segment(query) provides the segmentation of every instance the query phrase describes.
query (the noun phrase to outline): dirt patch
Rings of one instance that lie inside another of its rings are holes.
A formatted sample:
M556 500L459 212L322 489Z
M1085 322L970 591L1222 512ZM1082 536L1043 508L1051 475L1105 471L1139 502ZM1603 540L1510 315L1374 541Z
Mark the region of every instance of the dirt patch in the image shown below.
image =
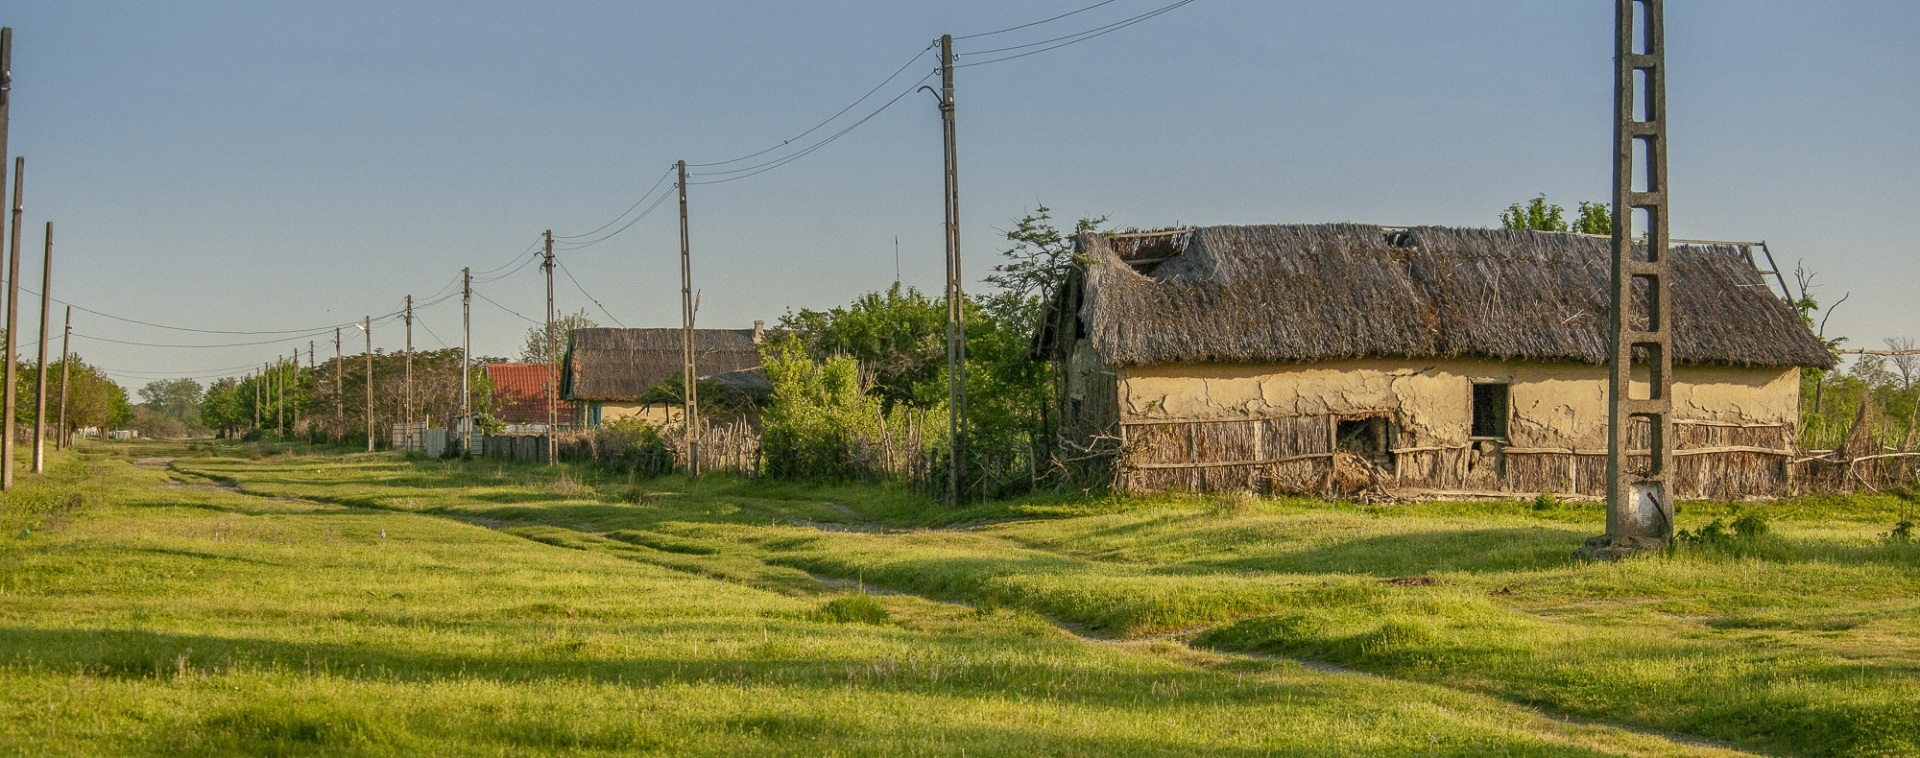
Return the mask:
M138 466L163 468L168 466L178 458L172 457L145 457L133 460L131 465Z
M1386 584L1397 586L1434 586L1446 584L1444 580L1429 576L1405 576L1383 580Z

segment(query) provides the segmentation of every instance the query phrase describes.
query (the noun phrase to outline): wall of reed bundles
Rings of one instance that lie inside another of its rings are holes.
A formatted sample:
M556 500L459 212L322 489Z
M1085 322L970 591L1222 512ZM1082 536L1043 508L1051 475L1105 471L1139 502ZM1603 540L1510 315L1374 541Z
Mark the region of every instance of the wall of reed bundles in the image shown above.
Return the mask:
M1602 449L1519 447L1491 439L1457 443L1419 444L1419 437L1401 432L1385 465L1344 449L1336 435L1342 421L1361 417L1350 414L1317 414L1301 416L1216 420L1129 419L1121 424L1122 450L1118 462L1120 488L1127 491L1254 492L1308 494L1355 494L1365 491L1446 494L1553 494L1578 497L1603 497L1606 487L1606 450ZM1676 424L1674 488L1681 498L1708 499L1785 496L1796 492L1791 427L1777 424L1743 425L1682 420ZM1892 462L1863 470L1868 481L1898 481ZM1629 429L1629 449L1647 450L1647 426L1640 422ZM1629 467L1646 468L1650 459L1644 454L1629 457ZM1815 486L1839 476L1820 470L1825 478L1811 481ZM1818 469L1803 463L1800 470Z

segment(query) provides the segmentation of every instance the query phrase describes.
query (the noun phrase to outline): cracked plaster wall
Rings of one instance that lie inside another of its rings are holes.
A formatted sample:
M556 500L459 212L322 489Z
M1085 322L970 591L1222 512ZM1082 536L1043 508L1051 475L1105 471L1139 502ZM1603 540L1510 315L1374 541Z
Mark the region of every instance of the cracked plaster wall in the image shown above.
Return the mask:
M1564 363L1371 359L1311 364L1220 364L1129 367L1118 370L1120 412L1128 420L1158 418L1224 420L1301 415L1393 413L1401 429L1403 446L1465 444L1471 420L1471 385L1478 380L1510 382L1509 440L1514 446L1605 449L1607 367ZM1756 424L1797 424L1799 404L1799 369L1676 366L1673 390L1675 418Z

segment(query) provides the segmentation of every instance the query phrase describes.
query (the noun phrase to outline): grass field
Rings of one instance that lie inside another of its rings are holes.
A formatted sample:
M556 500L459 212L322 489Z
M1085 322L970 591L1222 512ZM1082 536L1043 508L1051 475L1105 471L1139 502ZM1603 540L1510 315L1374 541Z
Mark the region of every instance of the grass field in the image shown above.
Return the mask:
M1571 550L1601 522L1597 505L1506 503L1372 506L1265 500L1054 498L953 511L884 488L823 488L741 481L632 480L575 469L357 455L272 453L261 447L147 443L84 448L7 497L0 525L0 749L21 754L537 754L568 753L1473 755L1920 754L1920 547L1883 537L1913 504L1891 495L1772 504L1768 533L1606 565L1575 562ZM1679 515L1687 529L1729 515L1726 507L1691 503Z

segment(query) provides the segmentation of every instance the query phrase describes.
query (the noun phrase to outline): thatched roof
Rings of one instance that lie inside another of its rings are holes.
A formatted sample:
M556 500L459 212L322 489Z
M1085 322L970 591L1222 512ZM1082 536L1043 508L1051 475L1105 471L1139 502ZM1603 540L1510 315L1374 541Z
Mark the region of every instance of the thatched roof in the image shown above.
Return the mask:
M630 329L596 328L571 330L567 355L563 363L562 396L572 400L636 402L651 388L682 372L682 330L675 328ZM761 367L755 329L695 329L696 370L701 379Z
M1083 337L1109 365L1221 362L1311 362L1370 357L1437 358L1462 357L1600 363L1607 362L1611 241L1582 235L1506 230L1424 227L1401 230L1363 224L1206 227L1152 235L1080 235L1080 265L1054 298L1054 312L1036 336L1036 350L1057 356L1065 354L1063 335ZM1788 305L1772 293L1740 245L1674 245L1672 295L1675 360L1680 363L1779 367L1832 365L1833 358Z

